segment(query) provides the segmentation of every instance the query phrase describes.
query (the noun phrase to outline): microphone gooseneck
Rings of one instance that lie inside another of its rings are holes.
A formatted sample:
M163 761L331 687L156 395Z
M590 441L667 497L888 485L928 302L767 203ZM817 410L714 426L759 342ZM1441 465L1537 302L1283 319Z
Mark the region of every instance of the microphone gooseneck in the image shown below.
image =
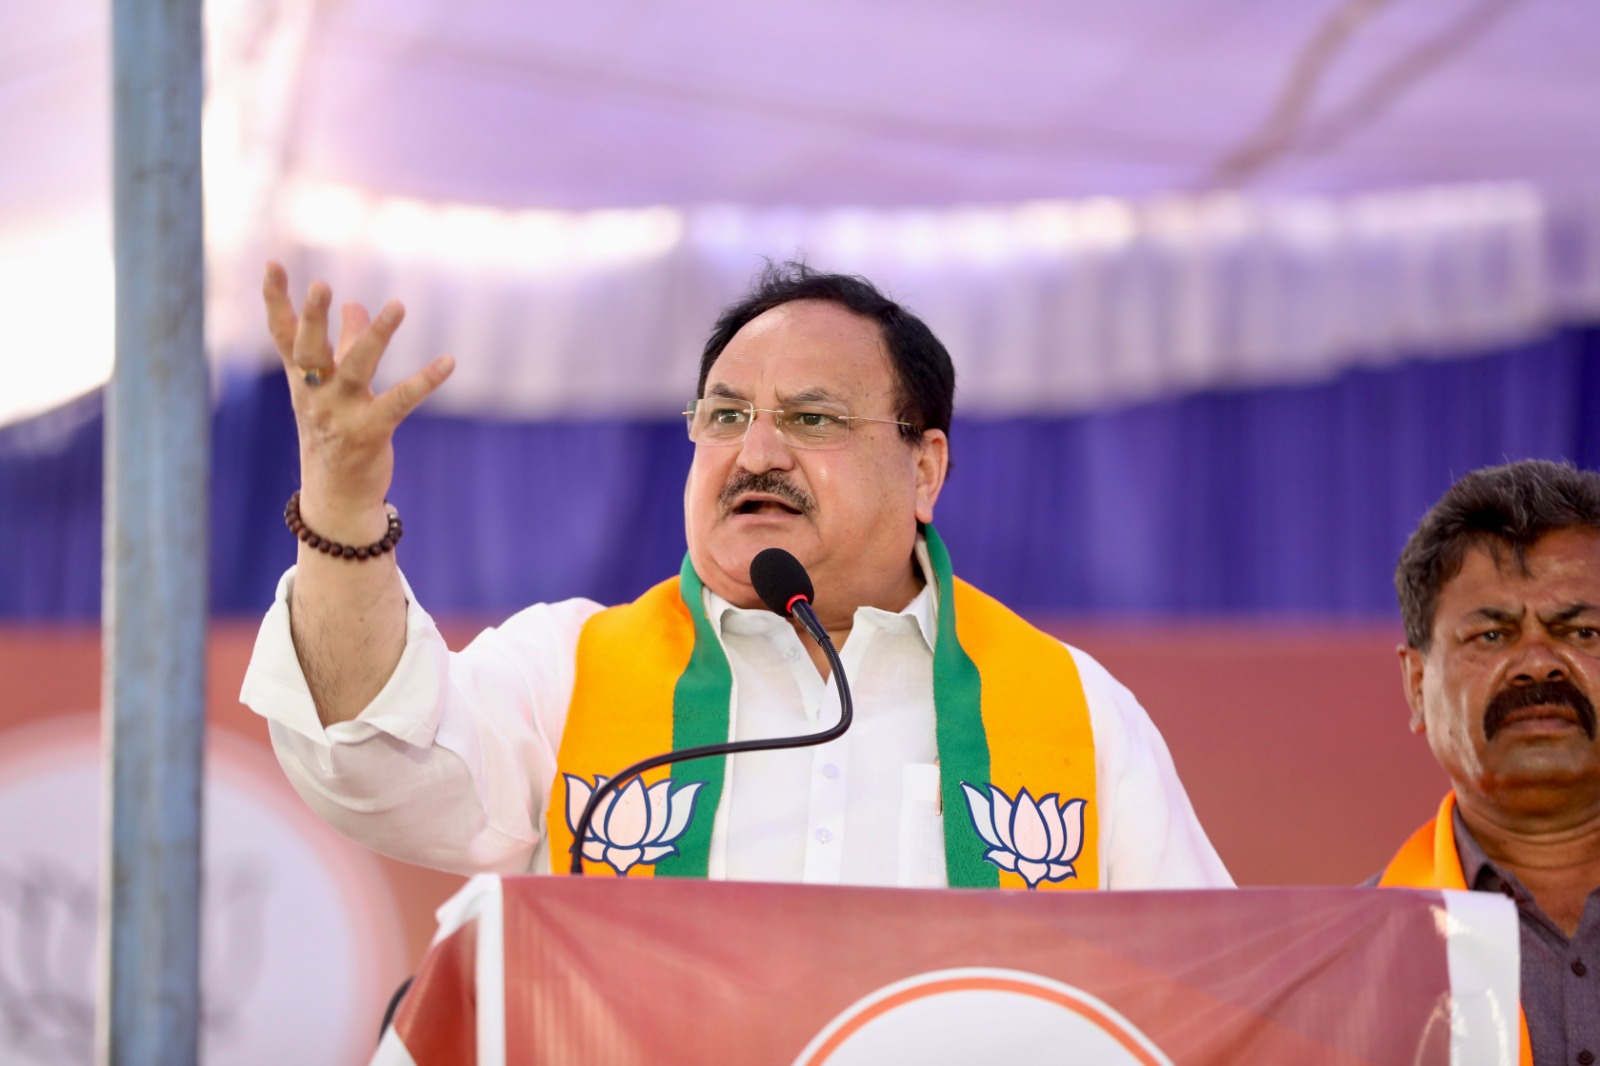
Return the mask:
M583 846L601 800L633 778L661 765L726 754L813 746L834 740L846 732L853 718L853 704L845 674L833 643L812 609L813 586L808 574L796 558L781 548L768 548L757 554L750 567L751 584L765 605L780 615L796 618L823 650L838 685L841 710L838 722L823 732L801 736L725 742L661 754L630 765L593 789L574 829L570 873L583 875Z

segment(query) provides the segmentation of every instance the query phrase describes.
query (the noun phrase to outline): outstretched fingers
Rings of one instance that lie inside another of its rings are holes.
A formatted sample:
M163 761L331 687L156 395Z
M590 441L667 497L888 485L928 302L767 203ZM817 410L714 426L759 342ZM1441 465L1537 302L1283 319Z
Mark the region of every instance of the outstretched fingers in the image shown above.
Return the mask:
M277 350L286 368L292 366L293 354L299 321L288 293L287 272L278 262L267 262L263 283L263 297L267 315L268 329Z
M371 318L363 305L356 302L346 302L341 306L338 350L337 359L342 364L357 339L371 324Z
M448 354L434 360L424 368L396 384L376 398L376 402L388 417L393 425L397 425L449 378L455 367L455 360Z
M325 283L318 281L311 284L301 314L293 345L292 364L302 371L317 368L331 369L334 362L328 339L328 315L332 298L331 290Z
M349 385L364 387L369 385L392 338L404 318L404 307L398 301L390 301L379 312L375 319L370 319L364 307L356 304L344 305L341 325L341 352L339 360L339 377Z
M332 291L324 282L313 282L298 315L289 293L287 273L280 263L268 261L263 278L263 294L270 333L286 370L296 384L293 390L297 412L321 425L365 423L371 429L386 421L390 432L449 377L456 366L453 358L444 355L375 398L368 391L379 364L405 315L404 306L391 300L373 317L360 303L343 303L339 312L337 350L330 343L329 325ZM358 395L370 398L351 402ZM312 404L313 394L321 397Z

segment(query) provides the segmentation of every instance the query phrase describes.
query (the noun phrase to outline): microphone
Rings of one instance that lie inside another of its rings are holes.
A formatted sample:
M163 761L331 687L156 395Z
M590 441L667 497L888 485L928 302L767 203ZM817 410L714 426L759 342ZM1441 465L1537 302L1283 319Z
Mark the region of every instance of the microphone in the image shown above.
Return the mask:
M814 590L808 574L796 558L785 550L775 547L763 550L755 556L750 567L751 582L757 593L769 609L786 617L796 617L827 654L833 650L831 640L820 624L811 606ZM830 664L835 670L839 669L835 659L830 655Z
M787 551L775 547L762 550L751 562L750 582L765 605L779 615L796 618L823 650L839 686L841 709L838 723L818 733L801 736L725 742L665 753L632 764L594 789L574 829L570 873L583 876L583 845L601 799L646 771L665 764L743 752L784 749L818 745L838 738L844 734L853 720L853 706L848 684L834 645L812 609L813 585L803 566Z
M750 566L751 583L758 595L771 611L788 617L798 602L809 604L814 596L814 589L808 574L794 556L783 549L774 547L762 550L754 558Z

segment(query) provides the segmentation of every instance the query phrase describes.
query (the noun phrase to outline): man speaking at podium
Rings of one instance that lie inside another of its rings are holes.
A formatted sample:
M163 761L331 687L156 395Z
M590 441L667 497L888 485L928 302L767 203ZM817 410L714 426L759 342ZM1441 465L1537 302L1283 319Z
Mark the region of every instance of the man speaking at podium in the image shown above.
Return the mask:
M392 478L394 429L454 368L446 356L377 396L369 383L403 312L392 302L375 317L347 304L331 337L329 288L315 283L297 315L281 268L272 264L264 285L269 327L288 376L300 437L302 485L286 512L302 546L261 629L240 698L269 721L274 747L293 785L322 818L368 847L406 861L461 873L565 870L581 806L602 780L643 757L711 742L805 735L840 719L839 689L825 656L789 621L763 607L749 576L754 555L774 545L792 553L813 579L817 615L838 649L857 712L848 734L822 745L677 763L606 794L582 849L590 872L859 885L1125 889L1230 885L1230 879L1196 819L1161 737L1134 697L1090 657L1047 636L952 575L950 559L931 522L948 466L954 373L948 353L923 323L859 278L822 274L800 265L771 268L718 320L703 353L698 393L685 412L695 450L684 493L688 552L681 573L620 608L580 599L530 607L453 654L405 583L391 550L402 528L384 500Z

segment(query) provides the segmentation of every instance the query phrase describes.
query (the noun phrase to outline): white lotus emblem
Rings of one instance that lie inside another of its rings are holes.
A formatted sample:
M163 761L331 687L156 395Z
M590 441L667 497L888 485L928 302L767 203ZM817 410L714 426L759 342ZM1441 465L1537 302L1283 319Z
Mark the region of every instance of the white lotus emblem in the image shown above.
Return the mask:
M684 831L691 820L701 781L673 790L671 777L646 788L637 776L621 789L609 793L596 809L582 847L585 860L608 863L620 876L637 863L652 864L677 852L674 842ZM564 774L567 785L567 823L573 833L593 790L609 779L598 775L593 785L571 774Z
M1082 849L1085 800L1080 798L1058 804L1059 796L1055 792L1035 801L1024 787L1014 801L992 784L987 785L988 796L963 781L962 785L974 826L989 848L983 858L1003 869L1021 874L1031 891L1042 880L1054 882L1077 876L1072 864Z

